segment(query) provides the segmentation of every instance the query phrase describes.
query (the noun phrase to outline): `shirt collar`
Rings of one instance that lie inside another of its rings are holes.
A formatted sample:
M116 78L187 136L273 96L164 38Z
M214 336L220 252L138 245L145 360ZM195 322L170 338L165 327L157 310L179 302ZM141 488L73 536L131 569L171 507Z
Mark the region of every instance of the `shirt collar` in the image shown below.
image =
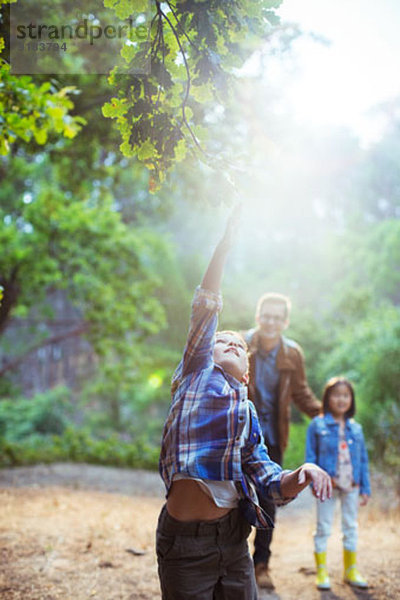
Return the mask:
M222 372L223 375L228 382L230 386L234 388L235 389L239 389L239 390L246 387L243 383L239 381L234 377L228 373L219 365L215 363L214 362L214 367Z
M267 351L260 346L259 345L258 351L259 355L263 358L270 357L274 359L275 359L278 353L279 349L281 345L281 340L279 340L279 342L272 348L268 351Z
M330 412L326 412L324 416L325 418L325 422L330 425L339 425L338 423ZM351 427L351 425L348 418L346 418L345 421L345 428Z

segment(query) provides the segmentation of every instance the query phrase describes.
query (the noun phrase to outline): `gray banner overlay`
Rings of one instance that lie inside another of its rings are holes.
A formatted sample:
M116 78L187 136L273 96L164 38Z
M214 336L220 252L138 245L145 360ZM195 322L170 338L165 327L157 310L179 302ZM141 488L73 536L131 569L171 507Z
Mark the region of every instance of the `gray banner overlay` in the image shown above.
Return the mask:
M88 0L71 3L52 1L23 0L12 4L10 8L10 56L11 72L15 74L108 74L116 65L120 72L135 74L148 74L150 70L150 61L149 57L150 39L151 1L145 0L131 3L133 8L128 16L123 12L124 18L117 16L113 9L105 7L102 0Z

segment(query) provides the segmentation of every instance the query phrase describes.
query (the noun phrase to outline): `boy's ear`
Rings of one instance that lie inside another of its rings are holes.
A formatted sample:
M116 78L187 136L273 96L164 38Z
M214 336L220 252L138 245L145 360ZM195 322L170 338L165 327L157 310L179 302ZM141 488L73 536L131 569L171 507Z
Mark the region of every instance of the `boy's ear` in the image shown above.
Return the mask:
M249 376L248 372L244 374L241 380L241 382L245 385L247 385L249 381Z

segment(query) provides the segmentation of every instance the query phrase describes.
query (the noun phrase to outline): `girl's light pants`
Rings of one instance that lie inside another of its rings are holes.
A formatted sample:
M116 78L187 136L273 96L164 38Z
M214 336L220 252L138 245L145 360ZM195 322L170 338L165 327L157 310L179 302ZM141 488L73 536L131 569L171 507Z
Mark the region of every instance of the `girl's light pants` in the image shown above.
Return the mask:
M331 532L335 509L338 500L341 505L341 522L343 538L343 545L347 550L356 551L357 547L358 529L357 521L359 497L359 486L353 488L350 492L344 492L336 488L333 489L333 493L331 498L322 502L317 499L317 527L314 536L314 545L316 553L325 552L327 548L327 542Z

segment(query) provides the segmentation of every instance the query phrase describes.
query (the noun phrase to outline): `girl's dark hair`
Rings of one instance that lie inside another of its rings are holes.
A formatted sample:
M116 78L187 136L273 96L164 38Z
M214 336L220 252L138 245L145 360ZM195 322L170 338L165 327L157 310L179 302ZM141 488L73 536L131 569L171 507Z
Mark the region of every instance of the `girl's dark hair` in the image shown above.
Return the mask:
M335 387L341 384L346 385L351 395L351 404L349 409L345 414L345 418L350 418L354 416L356 411L355 400L355 395L353 386L349 380L342 376L334 377L329 379L325 386L322 399L323 405L323 411L325 415L329 411L329 402L330 396Z

